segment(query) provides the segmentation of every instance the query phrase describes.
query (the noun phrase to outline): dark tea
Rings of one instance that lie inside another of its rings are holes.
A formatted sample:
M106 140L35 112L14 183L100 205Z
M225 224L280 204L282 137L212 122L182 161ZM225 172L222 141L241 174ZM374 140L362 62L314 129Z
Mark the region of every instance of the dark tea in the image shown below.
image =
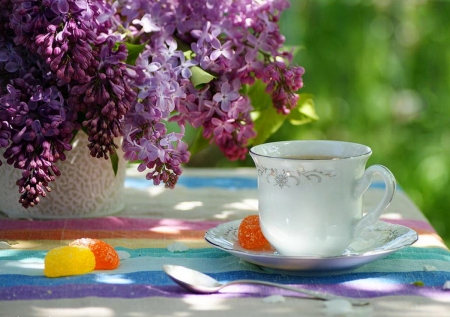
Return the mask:
M340 157L327 155L289 155L280 157L281 158L289 159L304 160L335 160L340 159Z

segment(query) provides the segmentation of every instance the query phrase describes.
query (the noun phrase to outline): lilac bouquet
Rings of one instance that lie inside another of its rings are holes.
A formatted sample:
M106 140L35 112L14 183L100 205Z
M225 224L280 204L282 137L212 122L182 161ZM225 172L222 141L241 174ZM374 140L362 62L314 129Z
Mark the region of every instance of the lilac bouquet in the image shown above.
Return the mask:
M287 118L293 122L304 123L315 118L311 104L299 99L297 92L302 86L303 67L291 66L292 50L283 49L284 37L280 34L278 22L281 14L289 5L286 0L67 0L0 0L0 148L4 148L4 161L23 172L17 183L23 207L35 206L51 190L49 184L61 174L57 166L71 149L71 141L80 130L88 134L91 157L110 159L117 163L116 149L122 145L125 160L139 163L137 168L156 184L165 183L165 187L174 188L181 171L181 165L189 160L190 152L197 150L205 143L215 143L230 161L246 157L248 144L261 142ZM188 146L184 139L187 125L199 130L199 137ZM179 131L169 131L166 124L171 121L176 123ZM122 137L121 145L116 139Z

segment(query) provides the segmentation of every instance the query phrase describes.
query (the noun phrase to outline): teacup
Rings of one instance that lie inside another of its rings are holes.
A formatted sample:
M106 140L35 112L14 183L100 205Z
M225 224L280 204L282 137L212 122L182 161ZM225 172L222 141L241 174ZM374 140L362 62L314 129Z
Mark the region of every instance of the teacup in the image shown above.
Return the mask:
M383 212L389 205L395 192L396 184L395 178L389 169L381 165L373 165L365 169L366 163L372 153L371 147L355 143L336 141L317 141L286 141L261 144L250 149L250 154L255 163L258 174L258 190L260 225L263 233L279 254L287 256L316 256L329 257L341 255L354 239L360 236L363 229L376 223ZM363 215L363 194L369 187L375 174L379 174L385 182L384 194L378 205Z

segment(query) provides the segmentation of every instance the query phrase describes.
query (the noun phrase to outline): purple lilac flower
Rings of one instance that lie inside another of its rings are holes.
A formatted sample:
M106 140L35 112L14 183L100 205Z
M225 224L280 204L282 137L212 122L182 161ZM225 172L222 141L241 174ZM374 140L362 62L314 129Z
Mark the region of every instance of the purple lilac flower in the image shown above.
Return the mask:
M261 78L267 85L266 92L271 93L274 107L281 113L288 114L292 108L296 107L299 96L294 92L303 87L302 75L304 74L304 69L301 67L286 67L285 63L277 62L268 65L265 70L261 74Z
M221 104L221 110L225 111L225 112L229 110L231 105L231 102L239 98L239 94L238 91L232 90L232 89L231 85L227 82L221 84L221 91L216 93L213 97L214 101Z
M87 131L90 143L89 148L92 156L108 158L117 148L115 137L123 136L124 159L139 162L138 169L156 184L163 182L169 188L174 187L181 172L181 165L189 160L189 150L183 139L186 123L203 130L203 136L217 145L230 160L246 158L248 141L256 135L250 113L253 109L249 98L241 93L244 85L252 85L258 78L264 83L277 111L286 114L297 105L298 91L302 86L303 67L288 66L293 57L289 52L282 52L284 40L277 25L281 12L289 6L287 0L199 0L195 1L93 0L0 0L0 147L6 148L5 156L8 163L23 170L23 177L18 181L23 206L33 206L49 190L48 185L59 173L55 163L65 157L64 151L70 150L69 137L82 126ZM211 81L195 88L191 80L194 66L215 76ZM125 41L142 49L139 56L129 54ZM180 132L169 132L165 124L170 121L178 122Z
M15 43L19 44L43 57L62 84L67 84L74 80L80 82L85 82L90 79L85 75L87 68L91 65L92 53L92 44L96 37L95 29L97 25L95 17L99 14L97 7L85 1L67 0L18 0L14 2L13 12L11 16L11 26L15 33Z
M17 182L20 195L19 203L26 208L36 205L40 201L40 197L45 197L51 190L49 184L61 174L55 163L65 160L65 152L71 149L70 141L73 136L74 123L67 121L67 115L64 100L60 91L54 86L45 88L38 84L36 79L31 76L26 76L22 79L17 79L7 86L8 93L0 97L0 114L2 118L9 115L9 125L2 124L1 136L8 134L9 138L4 156L8 164L22 170L22 177ZM6 147L3 141L1 146Z
M139 91L138 96L143 100L134 104L128 113L124 124L125 134L123 145L126 158L136 158L142 161L138 168L141 172L148 169L147 178L152 180L156 185L163 181L168 188L173 188L181 172L180 164L188 162L189 156L186 144L181 141L183 133L168 133L164 123L175 109L180 100L185 98L184 88L178 83L179 74L183 78L188 77L189 73L185 71L183 76L183 68L189 67L182 52L177 50L177 44L173 39L169 38L163 42L159 41L155 46L160 50L153 54L149 51L141 54L136 63L138 74L136 81L137 87ZM192 61L191 66L196 64Z
M286 68L281 60L286 59L290 61L291 55L280 52L284 40L276 23L282 10L286 9L288 5L287 1L269 1L261 2L251 0L230 2L212 1L208 2L221 8L210 15L210 7L204 5L201 11L191 3L180 4L178 12L186 17L177 18L185 22L177 25L180 38L192 42L191 46L201 67L219 75L215 85L210 85L209 89L212 93L212 99L198 98L195 91L181 102L180 114L172 119L198 126L200 122L204 129L204 136L213 140L230 160L244 158L246 152L245 146L250 138L254 137L253 124L249 114L252 108L249 100L238 95L242 84L253 84L256 78L271 78L264 82L275 86L266 89L272 96L273 103L279 112L288 113L296 105L298 98L296 92L301 86L302 68ZM218 122L228 122L227 128L233 121L234 129L222 129L219 135L215 134ZM194 16L203 19L202 15L209 18L201 24L201 28L196 28L196 24L191 22ZM240 82L236 87L230 88L230 82ZM296 77L289 77L293 73ZM272 66L279 63L278 67Z
M98 158L103 157L108 160L110 154L114 153L118 147L114 139L121 136L121 121L129 111L132 103L136 98L136 94L130 86L132 79L132 73L123 61L127 55L126 47L122 44L116 49L114 48L115 44L114 38L110 37L97 49L93 51L95 63L92 62L95 67L91 68L92 72L88 73L91 78L89 82L76 85L71 89L71 97L70 102L74 104L76 110L85 113L85 119L82 124L87 130L91 155Z
M22 176L17 182L19 189L20 197L19 202L25 207L37 205L41 197L45 197L50 190L49 183L54 180L60 173L55 163L66 158L64 152L71 149L70 141L76 126L73 122L73 112L67 109L62 93L65 89L60 89L54 86L56 82L49 69L39 56L30 51L13 43L16 38L12 29L6 29L0 48L2 81L0 91L0 147L5 148L4 155L8 164L22 170ZM0 18L4 18L4 14L0 14Z

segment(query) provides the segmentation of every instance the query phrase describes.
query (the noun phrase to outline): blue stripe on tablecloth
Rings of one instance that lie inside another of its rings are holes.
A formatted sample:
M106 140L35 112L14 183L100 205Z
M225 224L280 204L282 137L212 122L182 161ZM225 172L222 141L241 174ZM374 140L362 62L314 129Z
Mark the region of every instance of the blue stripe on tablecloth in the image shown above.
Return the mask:
M246 177L194 177L181 175L178 181L177 186L181 185L190 188L204 188L206 187L221 188L229 190L246 189L257 189L257 182L256 178ZM125 179L125 186L135 188L147 188L150 186L154 186L152 182L142 178L130 178Z
M442 281L450 280L450 272L434 271L432 273L422 271L400 272L379 272L357 273L350 273L331 275L309 275L297 276L277 274L268 274L263 272L247 271L240 270L218 273L207 273L211 276L222 282L240 279L253 279L262 280L285 284L302 285L354 284L358 281L365 281L365 288L369 289L374 283L378 287L383 284L387 285L404 284L409 284L420 281L425 285L431 287L443 287ZM1 288L24 285L43 286L54 286L72 284L102 284L111 285L148 284L159 286L174 284L161 269L157 271L146 271L132 272L124 274L110 273L93 273L81 275L56 278L49 278L42 276L11 275L7 274L0 275L0 282ZM395 293L390 295L399 295Z
M161 270L156 272L138 272L122 276L118 276L109 283L100 283L101 275L97 274L50 279L51 283L42 280L50 280L44 277L40 279L25 277L23 282L30 282L34 284L24 283L18 284L17 276L3 276L0 282L0 300L75 298L90 296L105 297L136 298L154 296L177 297L187 292L176 286ZM448 297L448 292L442 290L442 284L435 281L450 279L450 273L435 272L431 275L424 272L411 272L407 275L396 273L369 274L365 273L324 277L289 277L281 275L269 279L267 274L262 273L237 271L210 275L222 281L240 279L261 279L281 283L287 283L311 289L329 292L344 296L363 297L374 297L394 295L405 295L428 296L436 299ZM285 295L286 291L262 286L236 286L228 290L236 296L243 297L277 294ZM421 288L412 284L417 281L421 281L426 285ZM87 276L91 283L80 283L79 279L85 279Z
M200 177L196 176L194 177L181 175L178 181L177 186L181 185L189 188L196 189L209 187L214 188L219 188L228 190L251 189L257 189L257 181L256 177ZM125 180L125 187L145 189L150 186L154 186L151 181L149 181L143 178L134 178L130 177ZM385 186L384 182L377 182L379 181L371 183L370 188L384 189Z
M164 248L154 248L132 249L117 247L117 251L127 251L130 255L130 259L122 260L120 266L113 271L104 271L113 274L125 274L140 271L158 271L165 264L171 264L188 266L195 269L210 273L218 273L239 270L250 270L268 273L279 273L279 272L240 261L239 259L223 251L214 248L192 249L185 252L170 252ZM397 272L421 271L428 269L450 272L450 252L437 248L422 249L424 248L407 247L386 257L351 270L356 273L381 272ZM21 250L5 250L0 257L0 273L5 274L10 274L38 276L43 274L45 251ZM281 272L285 274L306 274L301 272Z
M134 249L122 247L115 247L115 251L124 251L130 254L130 258L136 258L144 256L159 257L165 257L198 258L220 258L228 256L230 255L223 251L213 248L201 248L191 249L185 252L171 252L166 248L142 248ZM18 261L31 258L42 258L43 260L48 250L21 250L7 249L5 250L1 250L0 257L0 261L7 260Z

